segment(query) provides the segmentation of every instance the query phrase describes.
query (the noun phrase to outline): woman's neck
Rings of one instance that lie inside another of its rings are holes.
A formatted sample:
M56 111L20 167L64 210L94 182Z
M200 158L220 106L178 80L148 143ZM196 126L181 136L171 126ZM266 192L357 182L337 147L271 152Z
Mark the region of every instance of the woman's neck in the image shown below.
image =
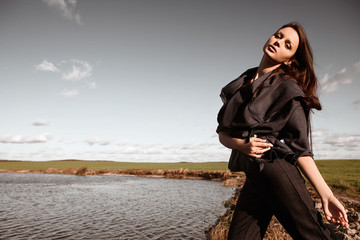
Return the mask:
M274 70L280 66L282 64L280 63L276 63L272 61L269 58L266 54L264 54L258 68L256 73L255 80L265 74Z

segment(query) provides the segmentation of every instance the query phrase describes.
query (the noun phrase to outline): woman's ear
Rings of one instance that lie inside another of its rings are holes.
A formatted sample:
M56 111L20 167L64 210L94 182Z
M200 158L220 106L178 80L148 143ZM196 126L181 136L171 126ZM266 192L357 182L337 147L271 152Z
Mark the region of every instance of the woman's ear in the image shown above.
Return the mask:
M290 59L286 61L283 63L287 66L290 66L292 64L293 60L294 59Z

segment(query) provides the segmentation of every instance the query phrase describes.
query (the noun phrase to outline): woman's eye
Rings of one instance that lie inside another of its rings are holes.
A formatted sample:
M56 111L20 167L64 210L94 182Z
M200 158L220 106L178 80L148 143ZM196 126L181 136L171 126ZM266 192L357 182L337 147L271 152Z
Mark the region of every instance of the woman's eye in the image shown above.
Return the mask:
M291 46L288 44L286 44L286 48L289 49L291 49Z
M279 38L281 38L280 34L275 34L275 38L281 39Z

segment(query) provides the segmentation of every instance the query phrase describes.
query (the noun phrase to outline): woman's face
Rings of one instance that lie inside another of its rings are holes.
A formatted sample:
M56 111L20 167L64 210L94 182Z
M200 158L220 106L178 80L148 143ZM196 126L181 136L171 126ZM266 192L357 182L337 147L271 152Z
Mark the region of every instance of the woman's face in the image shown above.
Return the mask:
M273 35L268 39L263 48L264 53L274 62L278 64L284 63L287 64L291 63L291 59L295 54L298 47L299 41L299 37L297 33L294 29L290 27L286 27L279 30Z

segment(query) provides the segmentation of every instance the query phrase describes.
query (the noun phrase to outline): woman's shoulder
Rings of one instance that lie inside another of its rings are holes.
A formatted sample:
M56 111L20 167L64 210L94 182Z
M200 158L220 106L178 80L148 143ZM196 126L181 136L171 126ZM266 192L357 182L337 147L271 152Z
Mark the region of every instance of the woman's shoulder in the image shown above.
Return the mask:
M278 90L279 90L285 94L297 95L298 96L303 96L305 95L297 83L296 79L290 75L282 74L278 76L277 75Z
M256 74L258 67L253 67L255 68L250 68L245 71L239 76L233 80L229 83L227 85L233 84L232 83L244 78L250 76L254 76Z
M233 80L222 88L221 91L220 95L223 101L227 101L225 100L228 99L243 85L244 80L247 76L251 76L256 73L257 68L250 68L241 74L240 76Z

